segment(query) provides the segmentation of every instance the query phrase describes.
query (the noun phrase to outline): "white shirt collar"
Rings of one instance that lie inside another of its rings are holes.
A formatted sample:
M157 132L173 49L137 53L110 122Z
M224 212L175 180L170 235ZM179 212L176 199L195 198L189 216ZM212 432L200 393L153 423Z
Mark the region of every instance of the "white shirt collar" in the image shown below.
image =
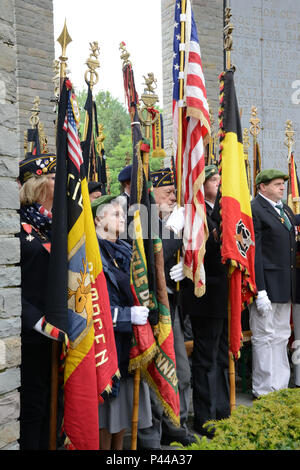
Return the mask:
M214 208L214 204L211 202L207 200L204 201L213 209Z
M269 202L275 209L276 204L277 205L282 205L282 201L280 199L278 202L274 202L274 201L269 199L259 192L259 195Z

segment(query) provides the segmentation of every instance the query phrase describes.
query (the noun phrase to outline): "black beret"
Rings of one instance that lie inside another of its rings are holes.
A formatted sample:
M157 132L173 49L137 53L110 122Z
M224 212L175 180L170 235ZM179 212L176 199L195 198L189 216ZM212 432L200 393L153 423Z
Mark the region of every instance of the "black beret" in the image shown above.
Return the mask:
M130 164L121 170L118 176L118 178L119 182L123 182L129 180L131 180L132 164Z

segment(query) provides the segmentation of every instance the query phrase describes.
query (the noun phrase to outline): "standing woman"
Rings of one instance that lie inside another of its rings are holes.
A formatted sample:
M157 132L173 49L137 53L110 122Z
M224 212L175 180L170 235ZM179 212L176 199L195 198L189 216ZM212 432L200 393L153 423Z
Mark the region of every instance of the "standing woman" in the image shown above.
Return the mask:
M114 384L112 393L99 408L100 450L122 450L125 430L131 427L133 403L133 375L128 373L129 358L132 336L132 324L142 325L147 323L148 313L148 308L140 306L134 306L133 298L130 286L130 265L132 250L131 246L125 241L119 239L119 234L125 231L125 221L124 210L123 197L117 197L106 195L99 198L92 202L92 207L101 254L103 266L107 284L110 301L121 380ZM140 384L139 409L139 428L150 427L152 423L151 406L148 385L142 380Z
M22 300L21 333L22 346L21 351L20 426L20 450L44 450L49 448L49 422L52 340L43 333L41 326L45 310L49 257L51 238L51 212L54 192L56 157L52 155L33 155L20 162L20 217L21 225L20 236L21 258L21 280Z

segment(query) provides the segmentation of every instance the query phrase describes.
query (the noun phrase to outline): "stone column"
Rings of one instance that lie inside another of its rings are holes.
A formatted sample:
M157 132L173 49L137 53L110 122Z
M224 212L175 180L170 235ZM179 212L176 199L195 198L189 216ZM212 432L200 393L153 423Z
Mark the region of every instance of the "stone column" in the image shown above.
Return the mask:
M55 57L54 52L53 4L51 0L15 0L17 55L18 104L19 106L19 121L20 125L19 146L20 157L23 158L24 152L24 133L30 125L29 122L30 110L32 107L35 96L39 96L40 100L40 121L44 126L45 133L48 138L49 147L49 151L55 152L55 130L54 121L56 116L53 111L55 105L51 103L54 88L52 80L54 75L53 62Z
M19 195L17 182L19 154L18 149L18 119L17 96L16 67L17 58L16 49L14 10L12 0L1 0L0 17L0 266L0 421L0 449L18 449L19 425L19 399L20 373L19 369L20 359L20 314L21 310L20 291L20 269L17 265L20 259L19 239L15 236L19 233L19 217L17 211L19 207Z

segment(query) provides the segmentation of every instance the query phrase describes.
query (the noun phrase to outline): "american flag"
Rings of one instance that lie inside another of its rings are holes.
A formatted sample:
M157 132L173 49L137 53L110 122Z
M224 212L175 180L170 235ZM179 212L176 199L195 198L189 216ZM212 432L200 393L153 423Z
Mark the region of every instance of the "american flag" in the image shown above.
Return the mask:
M182 180L182 199L185 205L185 225L183 234L184 256L184 267L185 273L194 283L195 287L194 291L197 296L203 295L205 291L205 274L203 264L207 234L206 214L203 189L205 160L203 139L210 131L209 107L207 101L204 76L202 66L201 55L196 25L189 0L187 0L187 8L184 16L182 10L182 0L176 0L175 9L173 52L173 137L175 146L177 150L179 115L179 108L182 108L182 166L181 170ZM185 43L181 43L181 21L185 21ZM180 70L180 50L184 50L184 70ZM183 80L183 97L180 101L180 80ZM180 171L177 157L177 172Z
M73 110L71 102L72 96L72 91L70 90L69 92L67 110L63 128L67 133L68 156L72 161L76 167L80 174L80 167L83 162L81 147L75 120L74 117Z

